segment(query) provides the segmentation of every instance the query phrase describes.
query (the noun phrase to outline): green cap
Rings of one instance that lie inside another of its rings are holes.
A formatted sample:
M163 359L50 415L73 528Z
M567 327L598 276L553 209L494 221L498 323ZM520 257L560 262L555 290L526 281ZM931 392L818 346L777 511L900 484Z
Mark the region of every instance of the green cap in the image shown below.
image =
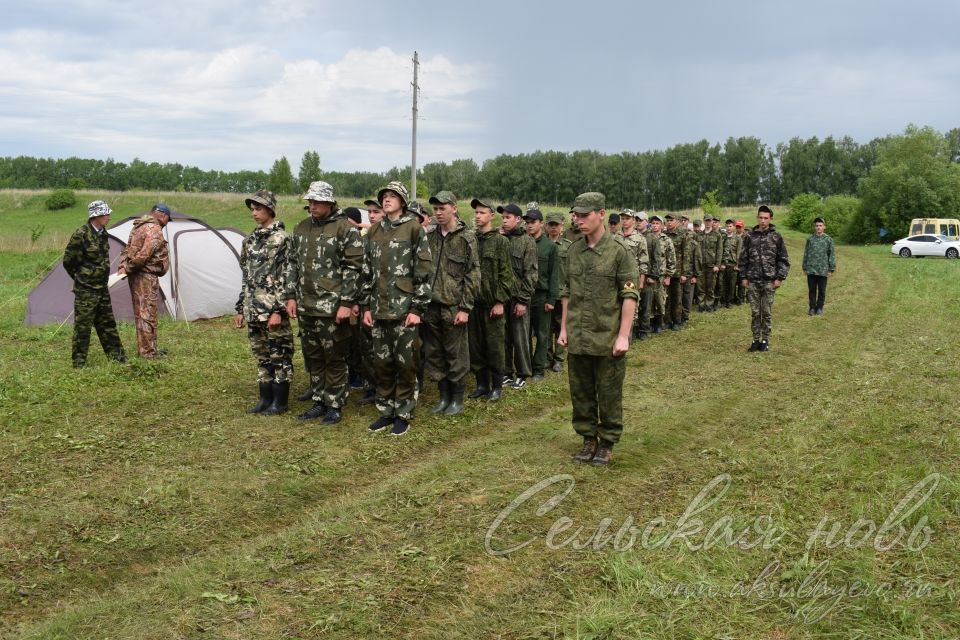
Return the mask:
M587 192L581 194L576 197L574 204L571 210L573 213L582 214L590 213L592 211L598 211L605 208L605 198L604 194L597 192Z
M473 198L470 204L471 208L475 209L480 206L486 207L492 211L496 211L496 207L491 203L495 202L490 198Z
M429 198L428 202L432 205L443 204L452 204L456 205L457 199L454 193L450 191L441 191Z
M558 224L564 224L565 220L564 214L559 212L548 213L546 220L547 224L555 223Z
M257 203L266 207L275 212L277 204L276 198L273 192L265 189L260 189L254 194L245 199L245 203L248 208L252 208L253 203Z

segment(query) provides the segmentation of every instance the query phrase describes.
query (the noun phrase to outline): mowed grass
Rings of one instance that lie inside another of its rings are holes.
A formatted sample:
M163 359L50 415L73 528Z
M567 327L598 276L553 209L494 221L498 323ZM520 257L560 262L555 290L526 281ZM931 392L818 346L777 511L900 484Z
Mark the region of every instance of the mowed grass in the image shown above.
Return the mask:
M958 378L956 325L960 296L956 261L895 259L886 247L840 248L839 271L830 283L825 317L809 318L800 264L803 236L787 235L794 268L776 300L771 353L750 355L747 307L694 316L687 328L632 346L624 399L627 427L612 468L600 470L569 462L579 442L572 432L565 374L556 374L493 405L470 402L464 416L440 420L421 408L410 435L398 439L364 434L375 412L351 404L337 427L244 414L256 391L246 336L223 319L187 324L161 321L160 339L171 355L162 361L112 365L93 343L90 369L75 371L69 367L70 327L22 327L26 293L62 249L45 234L68 234L83 221L83 213L41 213L42 194L0 192L0 306L0 569L0 636L31 638L547 638L956 638L960 633L958 602ZM170 194L166 201L221 226L251 227L237 197ZM119 218L150 206L156 194L106 194ZM298 202L291 198L280 213L299 220ZM123 323L120 337L133 349L133 327ZM545 487L522 503L515 499L541 481ZM31 246L29 229L39 223L46 231ZM428 385L420 405L428 408L437 394ZM298 353L295 392L304 384ZM923 480L922 496L903 500ZM714 490L699 503L694 498L708 485Z

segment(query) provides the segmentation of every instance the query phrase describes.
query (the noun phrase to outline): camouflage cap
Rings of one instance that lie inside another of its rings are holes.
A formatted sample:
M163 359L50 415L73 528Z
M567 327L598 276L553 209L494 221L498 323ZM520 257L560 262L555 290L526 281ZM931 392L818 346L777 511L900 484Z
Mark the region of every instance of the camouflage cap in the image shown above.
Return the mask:
M414 201L405 207L407 211L416 215L422 220L427 217L422 206L419 202Z
M382 205L383 194L387 191L392 191L398 195L402 200L405 206L406 206L409 201L409 193L405 185L399 181L392 181L378 191L377 198L378 202Z
M470 203L471 208L475 209L480 206L488 208L492 211L496 210L496 207L492 204L493 200L489 198L473 198Z
M635 212L634 217L638 220L647 220L648 216L646 212L645 211Z
M272 211L276 212L276 206L277 204L276 197L273 192L265 189L260 189L253 195L245 199L245 204L248 209L252 209L253 203L258 203L268 208Z
M703 223L701 219L694 219L692 222L693 225L698 226L702 226Z
M310 184L307 192L303 198L305 200L310 200L320 202L336 203L333 187L329 183L322 181L315 181Z
M584 214L605 209L605 195L599 192L586 192L577 196L571 211L578 214Z
M529 211L536 209L539 209L539 203L536 201L531 201L526 204L526 210Z
M547 224L564 224L565 220L564 214L559 212L548 213L546 220Z
M667 213L664 217L664 220L673 220L675 219L673 215L671 213Z
M106 202L101 200L92 201L88 206L88 219L111 214L112 210Z
M381 207L380 203L376 200L372 199L368 199L364 201L364 205L370 207L368 206L373 206L379 209Z
M428 202L432 205L443 204L452 204L456 205L457 199L453 192L444 190L446 191L441 191L429 198Z
M626 217L631 217L631 219L634 215L634 213L631 209L627 208L626 208L622 210L620 214L621 218Z
M649 221L651 222L655 222L653 221L660 222L662 225L663 221L662 218L658 215L652 215L654 216L650 216Z

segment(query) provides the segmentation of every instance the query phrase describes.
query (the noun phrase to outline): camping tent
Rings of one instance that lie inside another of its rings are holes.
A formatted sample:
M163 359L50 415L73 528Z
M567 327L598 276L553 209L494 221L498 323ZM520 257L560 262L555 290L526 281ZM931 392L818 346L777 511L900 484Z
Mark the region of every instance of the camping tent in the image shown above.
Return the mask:
M164 231L170 253L170 269L160 280L163 303L161 311L176 319L187 320L216 317L232 313L241 287L239 257L244 235L235 229L214 229L201 220L174 212ZM29 294L25 321L28 326L72 320L73 304L72 282L60 261L47 277ZM132 216L109 228L111 272L115 272L137 216ZM118 320L133 320L129 287L122 281L110 289L114 312Z

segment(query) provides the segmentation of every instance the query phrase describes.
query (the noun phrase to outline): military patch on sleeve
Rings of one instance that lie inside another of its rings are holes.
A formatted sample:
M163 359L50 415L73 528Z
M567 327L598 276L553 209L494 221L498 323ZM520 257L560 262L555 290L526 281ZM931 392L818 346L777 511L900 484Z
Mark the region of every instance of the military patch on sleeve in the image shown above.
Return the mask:
M624 289L627 290L633 290L635 289L635 285L632 281L628 280L624 285Z

